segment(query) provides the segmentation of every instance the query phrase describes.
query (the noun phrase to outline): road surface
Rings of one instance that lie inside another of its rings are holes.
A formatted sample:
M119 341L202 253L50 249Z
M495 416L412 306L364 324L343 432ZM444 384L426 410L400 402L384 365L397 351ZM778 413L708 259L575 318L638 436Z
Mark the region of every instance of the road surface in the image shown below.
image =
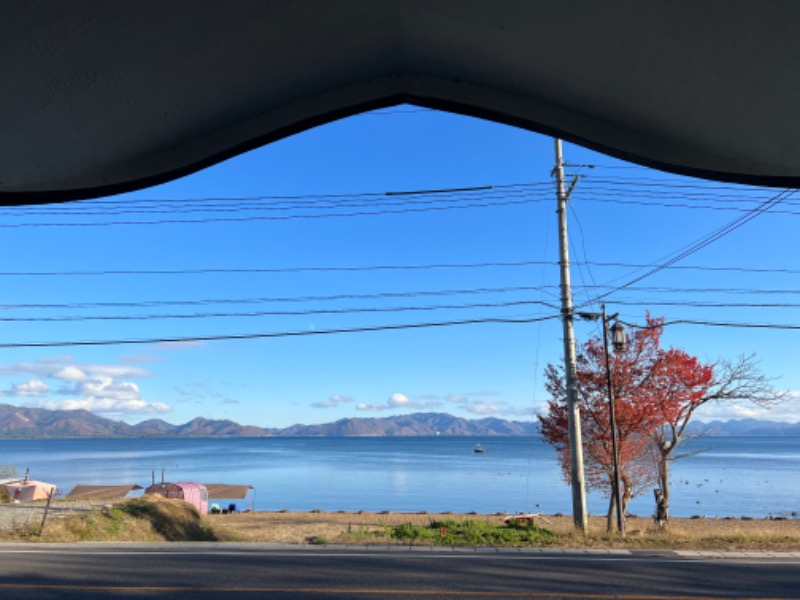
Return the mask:
M267 546L248 544L0 544L0 598L43 599L146 598L253 598L338 600L343 598L408 600L465 598L472 599L532 598L542 600L634 600L705 600L713 598L758 599L800 598L800 554L728 555L687 554L664 551L584 551L488 549L463 549Z

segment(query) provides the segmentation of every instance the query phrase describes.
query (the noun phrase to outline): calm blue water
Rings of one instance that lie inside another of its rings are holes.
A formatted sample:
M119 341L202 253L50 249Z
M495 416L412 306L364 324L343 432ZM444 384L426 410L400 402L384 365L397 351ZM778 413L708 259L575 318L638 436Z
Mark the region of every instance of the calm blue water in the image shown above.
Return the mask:
M0 463L31 469L31 477L54 483L67 492L76 484L150 484L152 470L166 469L167 481L194 480L209 483L251 484L255 489L252 507L258 510L337 510L461 512L571 512L571 491L563 481L553 449L536 438L464 438L434 437L430 438L291 438L0 440ZM705 451L675 462L672 469L673 493L671 511L674 516L761 516L800 512L800 438L706 438L689 441L685 449ZM650 491L631 503L630 512L647 516L654 510ZM605 514L607 500L599 493L588 494L589 513ZM478 440L487 450L479 455L471 451Z

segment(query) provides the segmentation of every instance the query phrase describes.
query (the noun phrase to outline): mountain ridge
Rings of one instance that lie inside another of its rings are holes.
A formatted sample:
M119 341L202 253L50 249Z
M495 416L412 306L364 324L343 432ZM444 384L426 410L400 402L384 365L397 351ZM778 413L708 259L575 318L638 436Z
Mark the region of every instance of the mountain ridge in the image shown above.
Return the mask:
M307 436L320 437L331 436L375 437L428 436L530 436L538 434L538 424L531 422L510 421L491 417L480 419L466 419L443 413L419 413L386 417L344 418L333 422L313 425L297 424L284 428L266 428L250 425L242 425L227 419L220 420L197 417L183 424L173 425L161 419L149 419L134 425L101 417L85 410L52 410L0 404L0 438L60 438L173 437L272 437Z
M0 404L0 439L21 438L216 437L377 437L444 436L539 436L539 425L535 422L512 421L493 417L468 419L444 413L419 413L381 417L350 417L327 423L310 425L298 424L283 428L264 428L252 425L241 425L231 420L197 417L183 424L173 425L161 419L149 419L134 425L105 418L85 410L52 410ZM714 437L723 436L761 437L768 436L800 436L800 423L743 419L729 421L693 422L688 431L689 435Z

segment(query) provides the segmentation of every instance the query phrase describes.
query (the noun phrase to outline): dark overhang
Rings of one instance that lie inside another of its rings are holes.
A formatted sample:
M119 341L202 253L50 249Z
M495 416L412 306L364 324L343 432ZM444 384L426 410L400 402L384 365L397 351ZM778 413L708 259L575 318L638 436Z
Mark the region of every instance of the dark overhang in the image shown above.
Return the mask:
M800 185L800 39L794 25L800 21L800 4L794 2L717 0L695 1L379 0L142 0L110 3L106 0L38 1L0 1L0 204L15 204L63 201L129 191L172 180L259 146L348 115L403 102L476 116L552 135L644 165L719 180L788 187Z

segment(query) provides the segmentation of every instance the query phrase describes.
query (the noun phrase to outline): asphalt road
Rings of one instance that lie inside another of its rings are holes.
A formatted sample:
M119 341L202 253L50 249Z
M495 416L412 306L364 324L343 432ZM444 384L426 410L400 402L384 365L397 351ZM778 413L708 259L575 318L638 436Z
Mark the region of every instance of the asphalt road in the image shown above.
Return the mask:
M602 600L661 599L706 600L712 598L761 599L800 598L800 556L763 555L759 556L690 556L669 552L620 552L582 551L449 550L341 547L275 547L253 545L187 544L118 544L46 545L0 544L0 598L46 599L139 598L209 598L342 599L346 598L414 600L443 598L488 599L514 598Z

